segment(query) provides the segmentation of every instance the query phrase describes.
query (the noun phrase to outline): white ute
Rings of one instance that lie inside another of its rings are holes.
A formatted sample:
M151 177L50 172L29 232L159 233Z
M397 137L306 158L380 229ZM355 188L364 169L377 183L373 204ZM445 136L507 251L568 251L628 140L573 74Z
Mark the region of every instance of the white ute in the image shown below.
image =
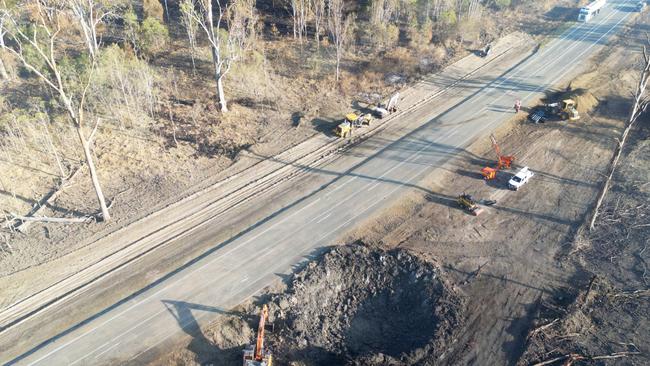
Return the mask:
M530 178L534 176L534 172L530 171L528 167L523 167L520 171L509 180L508 185L509 188L516 191L522 186L527 183Z

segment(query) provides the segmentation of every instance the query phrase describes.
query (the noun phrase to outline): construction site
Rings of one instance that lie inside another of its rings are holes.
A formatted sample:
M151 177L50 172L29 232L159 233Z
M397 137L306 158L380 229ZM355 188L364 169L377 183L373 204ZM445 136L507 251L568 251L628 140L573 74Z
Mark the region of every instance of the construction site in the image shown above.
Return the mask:
M643 2L621 0L550 1L541 9L543 22L533 23L537 16L526 12L526 2L477 2L487 25L503 15L503 26L470 35L470 27L444 41L430 41L449 55L434 68L398 74L401 63L374 81L354 77L353 61L371 68L372 61L348 54L339 77L338 40L333 30L321 44L337 63L328 63L334 92L290 69L303 61L313 68L314 60L297 60L282 76L293 99L287 109L269 101L277 89L262 89L249 100L240 95L227 114L219 102L204 107L202 97L180 99L177 89L153 115L155 137L143 137L137 147L117 137L122 130L100 124L102 113L92 128L86 128L100 174L95 176L86 162L74 169L66 164L73 152L61 148L57 155L58 138L40 139L54 157L41 165L12 156L31 141L15 118L1 130L6 141L22 135L25 142L3 142L2 181L4 247L0 261L0 364L13 365L191 365L296 366L507 365L650 365L650 295L647 246L650 241L650 121L646 85L650 77L649 12ZM33 172L57 167L70 173L56 190L34 199L53 178ZM0 84L9 95L0 101L7 116L18 105L17 82ZM160 2L165 19L191 12L180 1ZM108 201L96 211L96 177L105 183ZM271 76L234 68L243 92L254 89L244 78L248 72L261 79ZM270 4L256 6L264 22L280 19ZM273 32L304 36L295 27L278 21ZM256 128L238 121L269 114ZM140 158L120 170L121 155ZM439 48L420 48L428 63ZM0 54L5 59L20 62L21 53ZM363 8L350 5L364 23ZM0 14L9 23L17 10ZM337 4L329 0L324 7L331 13ZM357 39L357 55L366 46ZM145 158L161 153L152 164Z

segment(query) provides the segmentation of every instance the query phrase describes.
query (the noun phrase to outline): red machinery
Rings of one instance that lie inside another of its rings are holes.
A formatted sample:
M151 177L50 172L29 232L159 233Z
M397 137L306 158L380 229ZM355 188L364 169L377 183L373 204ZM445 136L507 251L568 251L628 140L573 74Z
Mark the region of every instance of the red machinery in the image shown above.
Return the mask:
M505 168L510 168L515 159L515 157L511 155L502 155L500 148L493 134L491 134L490 137L493 147L497 156L497 168L484 167L481 172L485 180L489 180L494 179L498 170Z
M243 366L272 366L272 354L268 350L264 350L264 335L267 324L265 323L268 319L268 309L267 305L264 305L260 315L260 319L258 327L256 344L248 346L244 351L243 356Z

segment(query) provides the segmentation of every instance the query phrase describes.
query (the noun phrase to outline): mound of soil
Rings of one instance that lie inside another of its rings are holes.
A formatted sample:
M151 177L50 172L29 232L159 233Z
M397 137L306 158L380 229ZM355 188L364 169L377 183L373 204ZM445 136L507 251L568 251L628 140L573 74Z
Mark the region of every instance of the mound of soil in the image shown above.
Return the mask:
M463 301L442 279L439 269L404 250L385 251L356 245L334 248L317 263L313 262L304 270L296 274L288 291L275 297L270 305L270 309L275 318L276 330L270 337L270 346L280 364L301 364L316 365L351 364L367 365L404 364L408 365L435 360L450 348L452 331L460 324Z
M599 100L588 90L584 88L575 87L575 83L572 82L566 91L558 92L548 95L544 102L551 103L558 102L565 99L573 99L576 103L576 107L579 113L583 115L592 111L598 106Z
M595 109L599 102L599 101L593 94L588 91L584 89L577 89L570 92L570 95L576 102L578 112L582 114L588 113Z

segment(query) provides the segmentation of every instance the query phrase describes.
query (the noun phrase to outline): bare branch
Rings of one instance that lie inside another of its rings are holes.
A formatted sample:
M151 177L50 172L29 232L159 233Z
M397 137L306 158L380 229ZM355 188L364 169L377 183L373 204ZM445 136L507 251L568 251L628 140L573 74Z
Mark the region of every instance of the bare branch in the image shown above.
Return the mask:
M60 223L87 223L92 221L94 219L90 216L81 217L73 218L67 218L45 217L29 217L21 216L11 213L14 220L25 222L37 222Z

